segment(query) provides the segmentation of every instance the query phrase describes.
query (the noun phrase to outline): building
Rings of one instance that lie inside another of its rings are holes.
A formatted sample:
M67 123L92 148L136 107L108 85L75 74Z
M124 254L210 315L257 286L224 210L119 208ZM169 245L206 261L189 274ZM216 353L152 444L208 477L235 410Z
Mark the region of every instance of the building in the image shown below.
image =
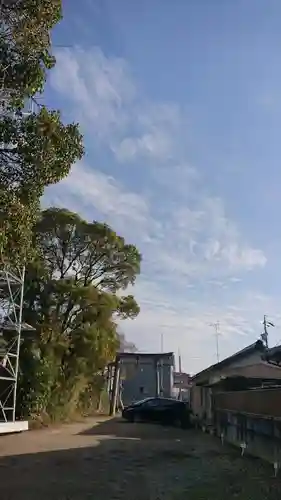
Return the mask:
M190 397L191 380L191 376L189 374L182 372L174 372L173 379L173 385L174 389L173 393L176 398L179 399L186 401L189 401Z
M191 406L197 421L203 430L208 430L220 437L222 441L227 441L241 448L241 453L250 453L271 462L279 469L281 462L281 428L280 424L281 416L281 361L281 348L268 349L260 340L242 350L195 375L192 380L191 399Z
M125 352L119 353L116 360L120 368L120 397L123 405L127 405L135 401L150 397L160 396L167 397L172 397L173 391L173 377L175 361L173 352L165 353L137 353Z
M192 377L191 400L191 405L193 412L199 420L207 423L213 421L213 406L215 393L221 392L230 392L234 390L258 386L263 386L277 379L281 379L281 369L271 365L265 359L266 348L261 340L257 341L229 357L209 367Z

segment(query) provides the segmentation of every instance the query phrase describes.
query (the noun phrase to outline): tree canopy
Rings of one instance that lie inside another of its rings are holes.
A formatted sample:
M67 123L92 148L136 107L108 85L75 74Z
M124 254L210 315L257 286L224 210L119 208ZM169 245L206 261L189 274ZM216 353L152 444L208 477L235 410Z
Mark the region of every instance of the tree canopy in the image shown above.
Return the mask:
M0 5L1 24L0 29L0 268L25 266L26 272L22 319L34 327L34 331L25 334L22 338L18 387L18 413L22 416L48 415L51 419L69 417L74 411L89 411L96 395L101 393L104 383L104 370L107 364L126 343L118 328L120 320L136 317L140 311L133 295L122 295L129 285L133 285L140 271L141 256L136 247L128 243L105 223L85 221L77 214L66 209L50 208L41 212L40 201L46 187L58 182L69 174L72 165L83 157L84 152L83 139L77 123L63 123L60 111L47 108L37 97L43 93L48 71L52 69L56 62L52 50L50 31L62 17L62 0L1 0ZM5 333L2 340L6 342Z
M42 212L33 232L33 245L36 250L34 261L28 265L26 275L26 290L24 298L24 319L36 329L36 335L25 344L25 361L21 366L30 365L30 353L37 353L37 362L32 366L40 371L44 360L52 374L47 380L53 379L52 385L47 387L49 396L44 396L45 405L44 411L52 414L54 407L63 411L70 406L76 408L95 378L99 376L108 362L114 358L116 351L125 340L119 335L116 321L129 318L134 319L139 312L139 307L132 295L123 296L119 292L134 282L140 271L141 256L133 245L128 244L107 225L96 222L89 223L76 214L64 209L51 208ZM31 382L24 375L27 370L23 369L22 386L26 395ZM35 400L30 400L29 410L38 404L38 396L42 394L37 390ZM54 398L61 397L54 405Z
M30 257L31 231L39 209L39 201L46 186L56 183L68 174L72 165L84 155L82 137L77 124L63 124L59 111L49 110L44 106L38 106L26 113L25 108L28 99L33 99L36 94L43 91L47 70L54 66L56 60L51 54L50 29L61 19L61 2L57 0L22 0L15 1L1 2L0 13L3 20L0 30L0 81L1 85L0 98L0 228L1 235L0 244L1 255L6 261L21 262Z
M22 109L26 98L32 97L38 92L43 92L47 71L55 65L55 59L51 52L50 30L62 19L62 6L60 0L2 0L0 10L1 17L0 40L1 86L4 90L4 96L8 105L17 109Z

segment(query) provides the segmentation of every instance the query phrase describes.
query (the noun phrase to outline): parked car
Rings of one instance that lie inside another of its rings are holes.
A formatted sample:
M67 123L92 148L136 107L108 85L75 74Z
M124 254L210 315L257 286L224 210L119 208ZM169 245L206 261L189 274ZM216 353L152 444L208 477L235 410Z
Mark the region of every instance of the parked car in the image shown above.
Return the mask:
M154 397L156 398L148 398L134 403L123 409L122 414L123 418L130 422L142 421L145 422L156 422L166 424L174 425L185 428L190 426L190 416L191 412L187 403L182 401L168 398Z

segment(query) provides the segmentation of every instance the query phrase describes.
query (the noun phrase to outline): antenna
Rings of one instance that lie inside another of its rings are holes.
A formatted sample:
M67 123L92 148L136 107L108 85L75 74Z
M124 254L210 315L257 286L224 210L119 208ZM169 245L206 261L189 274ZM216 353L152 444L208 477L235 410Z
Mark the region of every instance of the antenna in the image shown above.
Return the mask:
M210 326L212 326L215 330L216 346L216 350L217 362L219 362L219 340L220 332L219 327L220 329L220 324L218 320L216 323L211 323Z
M267 349L268 347L268 327L274 327L275 325L271 322L267 320L267 316L265 315L264 314L264 318L262 322L263 326L263 333L261 334L261 338L264 342Z

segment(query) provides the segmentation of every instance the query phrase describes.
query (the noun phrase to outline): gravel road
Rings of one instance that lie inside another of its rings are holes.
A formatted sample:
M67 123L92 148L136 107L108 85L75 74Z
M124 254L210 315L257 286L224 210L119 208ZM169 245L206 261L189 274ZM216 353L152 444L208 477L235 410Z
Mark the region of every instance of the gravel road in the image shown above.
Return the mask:
M58 428L0 437L0 500L82 500L86 499L101 500L240 500L271 500L281 498L281 478L273 478L273 468L256 459L241 458L238 451L227 446L222 446L217 439L193 430L183 430L166 427L142 424L131 424L102 418L75 424L62 426Z

